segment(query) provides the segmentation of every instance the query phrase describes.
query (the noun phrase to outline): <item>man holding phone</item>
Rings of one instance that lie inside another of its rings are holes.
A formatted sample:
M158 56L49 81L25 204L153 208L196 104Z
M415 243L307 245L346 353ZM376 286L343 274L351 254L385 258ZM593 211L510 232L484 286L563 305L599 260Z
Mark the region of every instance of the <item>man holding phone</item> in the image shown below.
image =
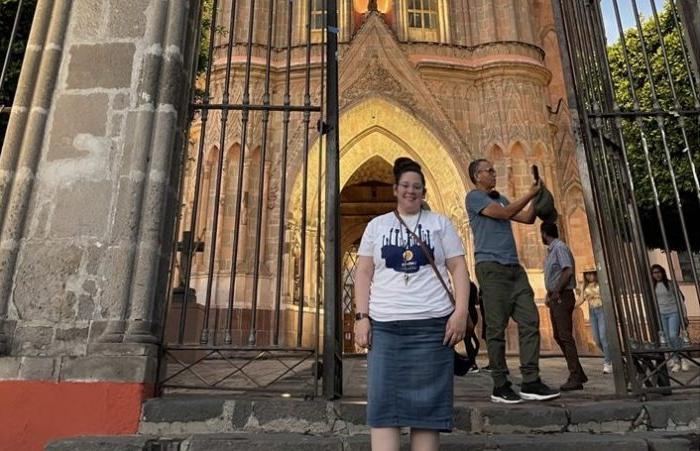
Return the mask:
M487 346L494 387L491 397L492 402L512 404L519 403L523 400L547 400L556 398L561 394L542 383L539 374L539 354L540 342L538 310L534 302L534 293L530 285L525 271L519 263L510 221L533 225L536 217L534 207L525 208L543 187L537 171L533 170L534 182L526 194L511 203L496 190L496 173L491 162L485 159L479 159L471 162L468 169L470 178L476 187L466 195L466 206L474 239L476 274L483 297ZM511 316L518 324L522 384L519 396L514 392L508 379L505 355L505 330Z

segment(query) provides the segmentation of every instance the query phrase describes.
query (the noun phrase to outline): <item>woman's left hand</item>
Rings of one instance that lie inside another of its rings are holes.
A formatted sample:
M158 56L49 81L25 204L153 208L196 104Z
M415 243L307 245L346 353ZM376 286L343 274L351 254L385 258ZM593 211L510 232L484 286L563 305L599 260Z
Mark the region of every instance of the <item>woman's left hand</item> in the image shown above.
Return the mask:
M446 325L445 337L442 344L447 345L454 346L462 340L464 339L467 327L467 312L465 311L455 310L450 317Z

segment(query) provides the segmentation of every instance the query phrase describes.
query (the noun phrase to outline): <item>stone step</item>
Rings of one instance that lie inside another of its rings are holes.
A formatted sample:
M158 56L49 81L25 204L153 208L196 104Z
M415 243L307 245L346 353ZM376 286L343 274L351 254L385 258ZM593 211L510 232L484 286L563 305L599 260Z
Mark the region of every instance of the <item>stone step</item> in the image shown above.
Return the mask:
M364 403L340 402L329 402L321 400L263 399L258 400L205 396L181 396L152 399L144 402L139 434L161 437L201 434L244 432L288 432L314 434L354 435L367 432ZM700 404L696 393L683 397L669 397L652 401L620 400L567 404L554 402L544 403L524 403L515 406L487 403L456 404L454 414L456 432L507 434L574 432L692 431L700 431Z
M314 435L295 433L230 433L226 434L197 434L176 439L162 439L146 436L118 437L91 437L59 440L48 445L46 451L222 451L226 450L269 451L297 449L308 451L370 451L370 440L367 434L348 436L326 435ZM603 433L597 434L568 432L549 434L478 434L456 433L442 435L440 449L444 451L469 449L473 451L490 450L513 451L550 450L565 451L579 451L583 449L604 449L608 451L688 451L700 449L700 437L696 434L677 432L657 432ZM401 450L409 450L408 435L403 435Z

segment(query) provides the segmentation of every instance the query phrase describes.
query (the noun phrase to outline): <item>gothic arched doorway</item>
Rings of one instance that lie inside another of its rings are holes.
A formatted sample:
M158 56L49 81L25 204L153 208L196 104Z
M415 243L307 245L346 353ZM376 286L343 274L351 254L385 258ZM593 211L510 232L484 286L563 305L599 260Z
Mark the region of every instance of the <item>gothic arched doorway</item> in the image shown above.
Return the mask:
M395 202L393 191L393 174L391 165L383 158L376 156L369 159L356 170L350 178L341 192L341 254L343 258L342 292L343 296L343 353L357 353L362 351L354 346L354 281L355 267L357 260L357 252L362 234L367 224L372 218L390 211L394 208Z

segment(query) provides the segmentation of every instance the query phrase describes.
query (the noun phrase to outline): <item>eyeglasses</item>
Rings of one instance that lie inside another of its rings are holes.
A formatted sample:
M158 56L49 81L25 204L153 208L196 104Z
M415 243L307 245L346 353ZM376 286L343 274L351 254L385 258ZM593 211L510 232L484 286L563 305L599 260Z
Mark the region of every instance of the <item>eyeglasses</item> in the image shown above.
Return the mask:
M407 190L411 188L416 191L422 191L423 189L423 185L419 184L401 183L397 185L405 190Z
M496 175L496 170L493 168L490 168L486 169L480 169L476 172L489 172L487 173Z

